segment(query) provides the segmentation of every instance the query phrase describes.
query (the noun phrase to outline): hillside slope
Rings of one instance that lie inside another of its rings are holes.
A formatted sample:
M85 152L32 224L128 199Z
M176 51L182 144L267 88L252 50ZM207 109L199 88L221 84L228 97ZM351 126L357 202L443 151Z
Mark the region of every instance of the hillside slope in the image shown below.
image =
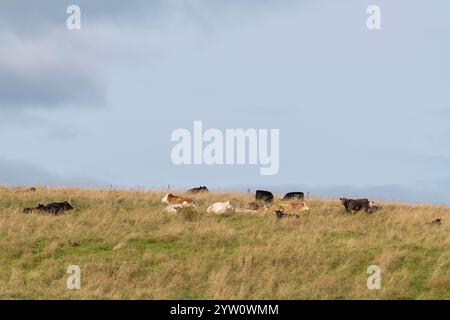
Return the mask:
M208 194L194 197L199 205L196 215L177 215L164 212L164 205L160 202L163 192L153 192L118 190L41 189L33 193L16 188L0 188L0 299L77 299L81 298L132 299L231 299L394 299L407 298L422 299L441 298L450 299L450 208L434 206L409 206L405 204L384 204L385 210L371 215L364 213L347 215L337 200L311 199L307 202L312 211L302 214L300 219L278 219L272 214L232 214L221 216L206 213L207 204L232 198L232 203L240 205L252 201L252 196L241 194ZM23 207L67 199L77 209L61 216L27 215L20 212ZM371 265L379 265L382 271L381 290L367 290L367 268ZM81 290L66 289L68 265L78 265L81 270ZM437 218L443 218L440 226L425 224Z

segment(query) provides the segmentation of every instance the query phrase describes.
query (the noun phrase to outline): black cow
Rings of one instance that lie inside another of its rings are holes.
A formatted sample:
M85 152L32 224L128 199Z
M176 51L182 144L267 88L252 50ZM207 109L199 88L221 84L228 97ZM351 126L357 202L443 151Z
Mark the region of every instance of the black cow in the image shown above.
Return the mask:
M260 190L256 190L256 192L255 197L256 201L262 201L267 203L271 203L273 201L274 197L272 193L268 191Z
M208 188L205 186L199 186L201 187L189 189L188 192L193 193L198 193L209 192Z
M24 208L23 211L25 213L32 213L34 211L44 211L46 206L41 204L40 203L37 207L33 208Z
M25 213L31 213L35 211L37 211L57 215L66 211L72 210L74 209L66 200L65 202L57 203L52 203L45 205L40 204L36 207L32 208L27 208L23 209L24 214Z
M440 225L442 224L442 220L440 218L433 220L434 221L428 223L428 224L435 225Z
M369 199L354 199L340 198L341 203L343 204L346 210L346 211L350 213L354 211L358 211L364 209L367 213L369 208L373 207L373 202L368 200Z
M293 200L299 200L303 201L304 199L304 193L302 192L289 192L283 197L282 201Z

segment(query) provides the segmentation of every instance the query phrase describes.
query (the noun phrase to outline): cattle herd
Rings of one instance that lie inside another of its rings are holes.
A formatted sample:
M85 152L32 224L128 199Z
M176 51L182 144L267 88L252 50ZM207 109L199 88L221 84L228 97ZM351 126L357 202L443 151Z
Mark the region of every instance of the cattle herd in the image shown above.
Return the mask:
M255 201L251 202L245 207L232 207L230 200L223 202L216 202L208 206L207 212L221 214L229 212L247 213L270 212L274 212L277 218L294 217L299 217L299 212L311 210L305 201L305 196L303 192L289 192L279 201L275 202L273 192L262 190L256 190L255 197ZM187 196L181 196L168 193L160 200L167 205L165 211L176 213L182 209L188 207L195 208L196 204L194 200ZM374 202L367 199L354 199L340 198L342 204L349 213L364 209L366 213L372 213L382 209L382 207L374 205ZM186 193L195 194L209 192L206 186L191 189Z
M231 201L217 202L213 203L207 207L207 212L212 213L221 214L234 212L239 213L248 213L273 212L278 219L290 217L296 218L300 217L299 212L311 210L305 201L305 196L303 192L288 192L280 201L274 201L274 196L272 192L263 190L256 190L255 197L255 201L249 203L243 207L236 207L232 206ZM188 195L196 195L210 192L206 186L200 186L200 187L189 189L186 196L181 196L170 193L166 194L161 200L166 205L165 212L178 213L184 208L195 208L197 203ZM367 199L358 199L338 198L348 214L362 210L370 214L383 209L382 207L374 204L374 202ZM69 202L65 201L64 202L50 203L46 205L40 204L35 207L24 208L23 212L27 214L34 213L46 213L54 215L58 215L74 209ZM427 224L441 225L441 219L437 219ZM26 190L30 192L35 192L38 190L34 187Z

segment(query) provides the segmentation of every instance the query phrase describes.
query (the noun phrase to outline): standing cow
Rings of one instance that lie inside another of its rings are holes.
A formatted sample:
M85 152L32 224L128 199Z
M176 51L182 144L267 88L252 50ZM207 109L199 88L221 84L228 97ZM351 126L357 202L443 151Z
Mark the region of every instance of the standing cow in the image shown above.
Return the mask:
M283 197L282 201L294 200L298 200L303 201L304 199L304 193L302 192L289 192Z
M272 203L274 198L273 194L271 192L262 190L257 190L255 196L256 201L262 201L268 203Z

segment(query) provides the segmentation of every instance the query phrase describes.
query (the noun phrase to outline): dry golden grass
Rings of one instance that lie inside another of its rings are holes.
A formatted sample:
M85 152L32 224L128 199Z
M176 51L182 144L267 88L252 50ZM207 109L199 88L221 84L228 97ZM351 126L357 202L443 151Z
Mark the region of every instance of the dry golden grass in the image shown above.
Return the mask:
M312 198L308 201L311 211L302 214L299 219L276 219L273 214L229 214L222 216L206 213L207 206L213 202L231 199L234 206L243 206L254 199L249 195L218 193L194 196L199 206L193 216L166 213L160 200L164 193L127 190L40 189L33 194L18 188L0 188L0 298L7 299L202 299L417 299L450 299L450 208L443 206L392 204L384 203L384 210L371 215L365 213L345 214L338 201ZM76 209L62 216L26 215L21 212L23 207L68 199ZM368 290L366 286L368 265L380 265L382 272L381 290ZM81 290L66 289L67 271L68 265L78 265L81 269ZM441 227L425 224L437 218L444 219Z

